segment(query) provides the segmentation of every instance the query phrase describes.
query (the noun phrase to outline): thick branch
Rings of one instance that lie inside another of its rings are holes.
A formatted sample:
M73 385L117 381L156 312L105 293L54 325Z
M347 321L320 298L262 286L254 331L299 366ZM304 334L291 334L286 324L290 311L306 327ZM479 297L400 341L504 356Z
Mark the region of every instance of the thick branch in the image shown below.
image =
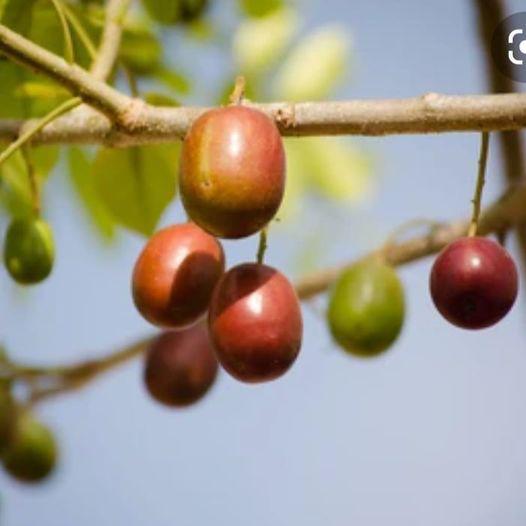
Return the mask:
M350 135L376 136L394 134L436 133L467 131L492 131L521 129L526 126L526 94L453 96L430 94L420 97L396 100L363 100L291 103L248 104L263 111L275 120L283 136ZM137 99L131 99L119 93L117 98L110 100L108 112L121 112L118 126L112 125L111 121L96 111L86 116L76 112L55 121L34 138L33 144L77 143L127 146L174 141L183 138L192 122L208 108L189 107L169 108L152 107ZM0 140L12 140L26 124L24 121L0 120ZM90 95L78 93L89 103L99 83L92 81Z

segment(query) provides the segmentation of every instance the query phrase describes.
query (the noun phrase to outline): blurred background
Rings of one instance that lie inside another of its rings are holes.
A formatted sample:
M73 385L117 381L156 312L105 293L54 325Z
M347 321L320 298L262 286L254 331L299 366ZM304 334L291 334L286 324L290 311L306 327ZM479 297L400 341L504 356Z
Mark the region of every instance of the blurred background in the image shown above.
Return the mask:
M204 401L186 410L169 410L157 404L144 392L140 359L111 372L80 391L47 401L38 408L42 420L52 426L60 442L60 467L47 483L34 487L16 483L0 471L0 525L387 525L467 526L526 524L523 488L526 482L526 355L524 293L510 314L493 329L467 333L448 324L437 314L427 292L430 259L399 269L407 292L408 313L402 336L386 354L368 362L352 358L333 345L324 322L325 297L304 305L304 344L298 361L285 377L265 385L244 385L223 374ZM152 57L146 55L147 43L137 38L124 48L130 59L129 69L136 68L139 91L154 100L169 96L181 104L216 105L226 95L236 74L244 73L248 81L248 96L255 100L406 98L432 91L447 94L485 93L484 59L477 33L476 14L470 1L398 1L298 0L263 14L243 11L235 1L213 1L203 19L187 27L146 26L160 36L160 46L151 45ZM13 359L38 364L66 363L99 356L153 332L136 311L130 298L130 271L149 231L185 219L169 174L145 174L167 185L163 202L154 204L151 216L137 217L142 203L128 204L126 209L111 200L112 190L132 193L109 155L89 149L61 153L44 187L44 217L54 226L58 258L51 278L36 288L20 288L0 269L0 336ZM308 272L358 257L380 245L396 226L416 217L442 221L468 216L475 177L479 134L443 134L384 138L287 139L289 177L286 203L271 229L266 262L283 270L292 280ZM490 203L504 188L496 135L489 155L488 180L483 202ZM254 259L258 237L225 243L228 265ZM153 75L145 66L159 60L167 66ZM147 15L138 9L132 13L138 28ZM510 12L521 11L520 0L507 2ZM133 57L141 56L145 65L133 65ZM122 89L128 89L124 78L117 79ZM508 246L519 257L511 237ZM177 156L176 145L166 155Z

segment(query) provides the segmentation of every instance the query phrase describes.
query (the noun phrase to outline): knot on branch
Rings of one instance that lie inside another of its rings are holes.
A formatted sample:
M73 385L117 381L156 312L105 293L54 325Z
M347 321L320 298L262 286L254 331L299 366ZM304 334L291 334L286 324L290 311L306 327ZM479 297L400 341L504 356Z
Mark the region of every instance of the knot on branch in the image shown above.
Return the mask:
M146 115L149 107L147 103L141 99L137 98L132 98L123 111L118 114L115 120L116 127L121 131L125 132L128 134L135 134L143 132L148 129Z
M274 119L277 125L287 129L296 127L295 103L291 103L280 107L274 112Z

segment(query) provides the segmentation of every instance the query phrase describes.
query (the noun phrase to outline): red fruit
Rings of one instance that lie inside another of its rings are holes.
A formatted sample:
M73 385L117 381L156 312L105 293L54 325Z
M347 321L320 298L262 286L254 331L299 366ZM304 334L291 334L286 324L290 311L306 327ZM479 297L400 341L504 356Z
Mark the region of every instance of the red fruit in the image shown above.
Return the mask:
M494 241L480 237L466 237L453 242L444 249L437 258L433 266L430 278L430 289L435 306L446 319L457 326L468 329L479 329L493 325L505 316L513 305L517 295L518 281L516 266L507 251Z
M275 379L285 373L296 359L300 349L302 337L302 320L300 306L294 289L284 275L269 266L253 263L246 263L233 268L223 276L214 292L209 311L209 321L210 333L220 364L231 374L239 380L251 383L261 382Z
M168 406L186 406L194 403L204 396L214 382L217 375L218 364L209 338L207 324L201 323L179 331L169 331L162 334L154 341L147 352L144 373L144 380L149 393L159 402Z
M153 324L164 327L182 327L193 323L205 314L215 285L224 271L224 255L220 243L213 237L192 223L173 225L161 230L152 236L144 248L135 265L132 278L132 291L135 304L140 313Z
M185 139L181 157L180 186L182 201L190 218L210 233L225 238L241 238L252 234L263 228L277 212L283 197L285 182L285 157L282 139L274 122L261 111L242 106L232 106L208 111L194 122Z

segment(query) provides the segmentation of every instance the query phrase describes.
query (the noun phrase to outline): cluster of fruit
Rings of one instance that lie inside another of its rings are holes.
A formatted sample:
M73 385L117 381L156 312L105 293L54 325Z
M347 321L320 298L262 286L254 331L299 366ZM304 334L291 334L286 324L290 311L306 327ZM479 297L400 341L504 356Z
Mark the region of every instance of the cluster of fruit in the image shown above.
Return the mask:
M489 239L476 236L469 236L457 240L444 248L433 264L429 283L432 300L443 317L456 326L467 329L482 329L495 324L507 314L515 302L518 289L518 279L516 267L509 253L497 243ZM375 356L391 346L397 338L403 326L405 306L403 288L399 278L393 268L387 264L380 253L352 265L341 274L332 291L327 315L329 328L336 342L349 353L364 357Z
M195 121L185 139L181 156L180 191L183 203L191 222L171 226L156 233L147 243L135 264L132 280L132 291L136 307L149 322L174 332L166 332L152 345L147 356L145 375L146 386L155 398L170 405L187 405L204 395L216 376L218 360L225 370L240 381L255 383L274 379L287 372L299 353L302 337L302 320L299 302L293 287L284 275L261 261L241 264L225 272L225 260L222 247L217 238L237 239L251 235L265 228L280 207L285 187L285 156L281 137L273 121L260 111L239 105L207 111ZM207 323L201 321L208 311Z

